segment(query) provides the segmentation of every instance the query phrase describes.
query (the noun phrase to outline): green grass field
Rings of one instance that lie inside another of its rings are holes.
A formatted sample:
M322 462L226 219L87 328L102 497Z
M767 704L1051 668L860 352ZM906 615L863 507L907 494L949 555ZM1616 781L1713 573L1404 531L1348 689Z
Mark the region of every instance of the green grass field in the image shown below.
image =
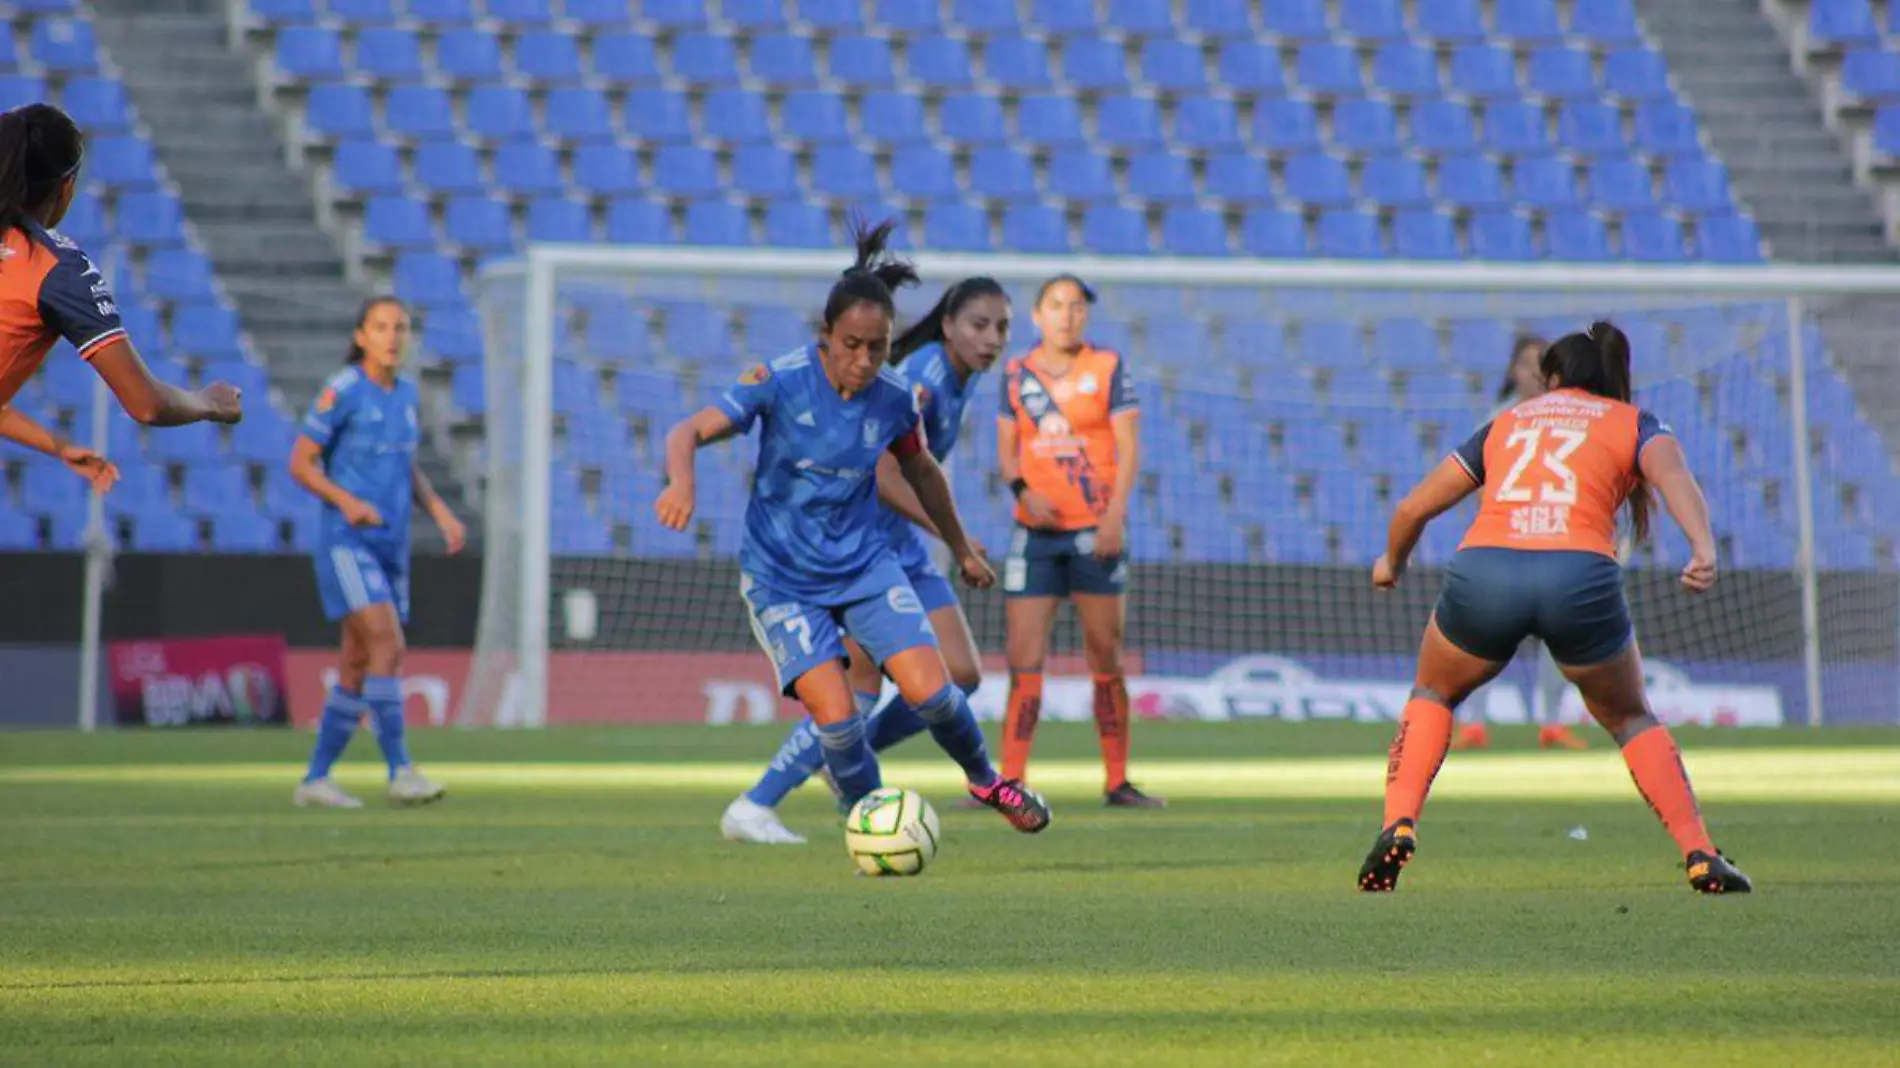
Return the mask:
M24 1065L743 1065L1544 1064L1894 1064L1900 1055L1900 732L1679 732L1718 840L1758 882L1752 898L1704 899L1689 893L1670 846L1607 743L1582 754L1541 754L1507 730L1494 753L1452 756L1422 827L1422 849L1397 896L1357 895L1352 877L1377 828L1386 728L1343 725L1140 725L1136 779L1177 802L1161 814L1102 810L1091 736L1081 727L1050 726L1038 747L1037 778L1056 805L1056 826L1033 839L955 804L955 777L924 741L899 751L885 778L936 799L948 840L936 866L918 880L854 879L822 787L794 796L786 820L814 838L805 849L760 849L718 841L718 812L777 743L778 731L752 728L418 734L413 745L425 768L452 786L448 802L422 810L298 811L288 804L308 736L286 732L0 736L0 1063ZM342 781L368 793L381 777L372 741L359 737Z

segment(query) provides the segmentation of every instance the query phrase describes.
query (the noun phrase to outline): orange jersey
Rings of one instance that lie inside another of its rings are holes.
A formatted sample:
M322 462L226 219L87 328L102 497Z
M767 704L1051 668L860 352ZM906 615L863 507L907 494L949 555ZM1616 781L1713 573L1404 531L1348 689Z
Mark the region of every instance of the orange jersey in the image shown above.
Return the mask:
M1021 476L1030 488L1050 499L1058 513L1057 529L1068 531L1094 528L1109 505L1119 465L1112 424L1113 416L1138 408L1123 358L1117 353L1084 345L1066 374L1056 377L1036 366L1040 348L1009 362L1002 378L1003 400L1000 419L1014 422L1018 432L1018 460ZM1028 525L1027 511L1018 505L1016 521Z
M10 402L25 382L39 369L51 347L62 337L71 342L82 358L88 359L106 345L124 336L116 304L106 279L76 244L64 235L33 223L8 229L0 243L0 407Z
M1658 436L1671 433L1655 416L1634 406L1572 389L1561 389L1511 407L1484 426L1452 454L1480 487L1481 506L1460 547L1583 551L1616 557L1616 513L1636 485L1638 458L1643 447Z

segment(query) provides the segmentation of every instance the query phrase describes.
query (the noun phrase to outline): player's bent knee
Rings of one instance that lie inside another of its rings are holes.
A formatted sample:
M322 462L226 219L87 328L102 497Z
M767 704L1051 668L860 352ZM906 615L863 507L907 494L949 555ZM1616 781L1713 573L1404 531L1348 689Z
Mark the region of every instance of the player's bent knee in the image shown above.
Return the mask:
M1417 685L1411 690L1410 698L1414 700L1422 700L1441 705L1448 708L1452 707L1452 703L1444 694L1429 686Z
M960 689L967 697L975 694L980 687L983 679L980 669L952 670L951 682Z

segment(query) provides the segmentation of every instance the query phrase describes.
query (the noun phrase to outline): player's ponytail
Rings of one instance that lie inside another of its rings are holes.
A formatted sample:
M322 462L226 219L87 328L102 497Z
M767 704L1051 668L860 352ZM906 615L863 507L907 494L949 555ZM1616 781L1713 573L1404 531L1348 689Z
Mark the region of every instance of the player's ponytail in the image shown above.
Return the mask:
M1609 321L1597 321L1584 333L1567 335L1546 349L1540 365L1543 374L1563 387L1577 389L1626 404L1632 400L1631 348L1627 335ZM1648 538L1653 502L1650 490L1639 469L1632 474L1633 482L1627 501L1632 532L1636 542L1641 543Z
M913 264L890 253L886 245L897 223L888 219L874 226L868 226L862 218L854 218L851 226L856 252L854 263L831 289L823 312L823 325L827 330L850 308L862 302L880 307L895 318L894 291L902 287L916 284L922 279Z
M394 305L406 314L408 310L406 304L400 298L387 294L370 297L360 306L352 333L352 340L346 356L346 366L356 366L362 364L366 356L366 351L354 340L354 335L364 327L370 316L377 308L387 304Z
M950 287L933 307L899 336L893 346L890 362L895 366L911 353L928 345L943 343L946 337L945 323L956 316L969 301L978 297L993 296L1007 297L1006 291L995 279L985 276L975 276L961 281Z
M22 227L59 192L64 183L78 172L84 153L84 137L72 119L57 107L37 102L0 113L0 227Z

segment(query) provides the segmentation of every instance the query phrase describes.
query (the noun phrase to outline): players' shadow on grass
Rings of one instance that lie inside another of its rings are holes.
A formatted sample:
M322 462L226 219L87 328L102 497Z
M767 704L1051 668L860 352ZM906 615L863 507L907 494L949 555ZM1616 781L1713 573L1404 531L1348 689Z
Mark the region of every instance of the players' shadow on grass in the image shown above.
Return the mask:
M1093 874L1106 873L1238 869L1257 868L1262 860L1257 856L1195 859L1191 858L1162 859L1149 856L1130 856L1124 859L1068 860L1033 861L1014 866L1011 871L1024 873Z

